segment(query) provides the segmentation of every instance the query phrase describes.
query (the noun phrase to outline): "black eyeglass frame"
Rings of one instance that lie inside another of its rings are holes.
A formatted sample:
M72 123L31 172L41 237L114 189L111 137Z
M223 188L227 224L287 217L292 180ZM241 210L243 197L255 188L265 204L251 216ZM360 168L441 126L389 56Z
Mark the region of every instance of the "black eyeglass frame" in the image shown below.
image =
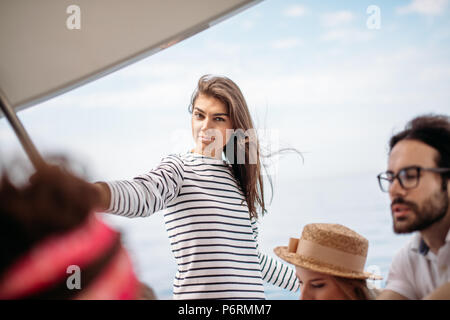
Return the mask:
M408 190L416 188L419 184L420 179L421 175L421 171L427 171L440 174L446 173L450 172L450 168L425 168L418 166L411 166L400 169L398 173L392 176L391 180L381 175L387 175L388 173L393 174L389 171L383 172L377 175L379 186L382 192L389 192L389 188L396 179L398 180L400 185L403 189ZM417 176L415 185L411 187L405 187L403 182L401 177L400 179L400 175L408 170L416 169L417 173ZM389 181L389 186L387 190L383 189L382 180Z

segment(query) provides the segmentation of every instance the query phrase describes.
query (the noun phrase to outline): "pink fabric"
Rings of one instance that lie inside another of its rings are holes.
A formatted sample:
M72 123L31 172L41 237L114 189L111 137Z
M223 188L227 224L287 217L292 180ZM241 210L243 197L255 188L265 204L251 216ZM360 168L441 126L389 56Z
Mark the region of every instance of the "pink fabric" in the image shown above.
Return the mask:
M0 299L19 299L46 289L50 285L72 275L67 272L67 268L72 265L82 268L92 262L111 246L119 233L101 222L93 213L84 224L71 232L62 235L52 236L39 243L26 254L16 261L10 269L6 272L0 285ZM122 271L132 278L130 274L134 275L130 261L128 259L127 262L123 262L124 268Z
M122 247L119 253L98 279L97 279L85 290L80 293L75 299L80 300L132 300L138 298L139 283L133 271L129 257L125 250Z

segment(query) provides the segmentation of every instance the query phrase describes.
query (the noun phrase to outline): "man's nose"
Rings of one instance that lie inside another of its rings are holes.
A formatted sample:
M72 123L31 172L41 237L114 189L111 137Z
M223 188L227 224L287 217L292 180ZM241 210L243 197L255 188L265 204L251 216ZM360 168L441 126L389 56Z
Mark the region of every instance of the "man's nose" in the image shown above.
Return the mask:
M398 179L399 178L395 179L394 180L390 185L389 188L389 194L391 198L392 199L393 199L399 196L405 196L406 192L406 191L401 185Z

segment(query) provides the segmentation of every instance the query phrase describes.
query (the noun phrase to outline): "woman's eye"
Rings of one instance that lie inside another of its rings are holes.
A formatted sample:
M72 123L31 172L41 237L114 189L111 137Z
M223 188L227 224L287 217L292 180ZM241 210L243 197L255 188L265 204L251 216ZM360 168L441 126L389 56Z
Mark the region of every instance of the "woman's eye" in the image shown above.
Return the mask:
M311 286L314 288L319 289L317 288L322 288L326 285L323 283L319 284L312 284Z
M194 117L199 118L203 117L202 116L202 114L198 113L194 113Z
M218 121L225 121L225 119L218 117L216 117L215 120Z

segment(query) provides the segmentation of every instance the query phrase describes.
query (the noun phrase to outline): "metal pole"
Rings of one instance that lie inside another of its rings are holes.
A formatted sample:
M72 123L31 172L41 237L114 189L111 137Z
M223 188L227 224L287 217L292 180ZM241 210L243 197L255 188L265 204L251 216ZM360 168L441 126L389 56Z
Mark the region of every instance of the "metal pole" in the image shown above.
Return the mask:
M36 170L45 166L45 162L33 143L31 139L11 106L3 92L0 89L0 108L3 112L6 118L12 127L30 160Z

